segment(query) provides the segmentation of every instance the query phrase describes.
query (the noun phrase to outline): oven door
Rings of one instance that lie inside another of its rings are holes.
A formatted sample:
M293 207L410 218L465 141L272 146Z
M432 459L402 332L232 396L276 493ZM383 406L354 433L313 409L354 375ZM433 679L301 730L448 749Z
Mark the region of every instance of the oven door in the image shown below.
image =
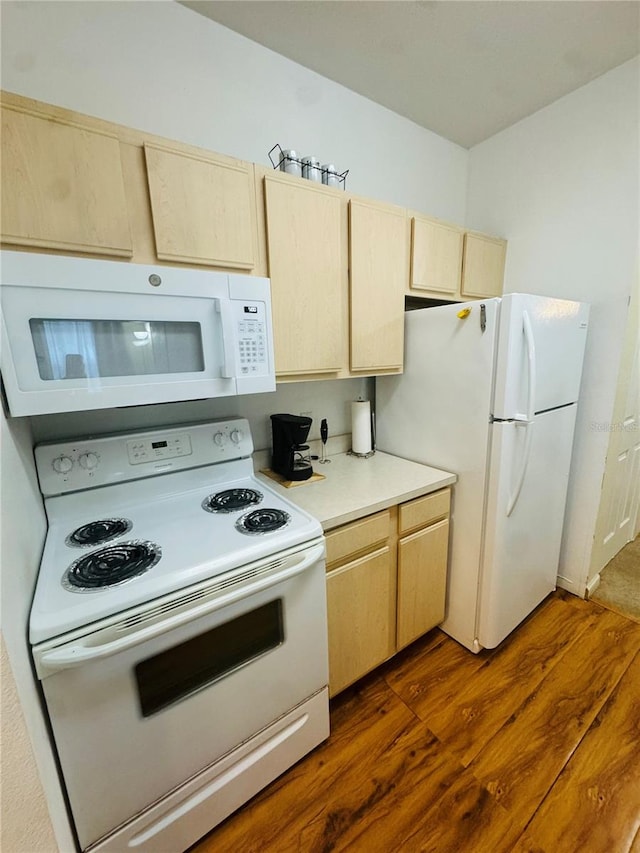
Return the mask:
M140 607L88 635L69 638L56 646L53 641L34 648L34 659L42 685L81 848L85 849L198 773L204 770L328 684L324 546L322 539L309 547L254 564L233 575L215 579L153 602L145 613Z

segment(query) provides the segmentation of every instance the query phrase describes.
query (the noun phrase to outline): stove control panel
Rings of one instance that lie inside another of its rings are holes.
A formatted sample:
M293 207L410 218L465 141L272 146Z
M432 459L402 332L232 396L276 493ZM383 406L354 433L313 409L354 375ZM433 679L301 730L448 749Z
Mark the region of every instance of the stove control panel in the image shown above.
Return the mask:
M253 443L248 420L241 418L231 419L104 436L82 438L66 442L40 444L35 449L35 458L42 495L49 496L132 480L205 465L243 460L252 472Z
M188 434L184 433L168 434L164 437L160 436L155 436L147 438L141 437L127 442L128 461L133 465L159 460L165 460L192 454L191 442Z

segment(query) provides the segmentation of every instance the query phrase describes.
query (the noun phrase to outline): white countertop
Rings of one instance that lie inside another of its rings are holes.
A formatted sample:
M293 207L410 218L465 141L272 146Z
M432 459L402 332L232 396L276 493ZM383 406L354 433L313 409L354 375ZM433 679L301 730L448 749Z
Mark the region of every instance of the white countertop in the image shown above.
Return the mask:
M375 512L455 483L457 475L377 451L374 455L365 459L343 453L330 456L331 464L313 463L314 472L325 476L324 480L306 482L291 488L286 488L257 471L257 476L285 497L317 518L325 531Z

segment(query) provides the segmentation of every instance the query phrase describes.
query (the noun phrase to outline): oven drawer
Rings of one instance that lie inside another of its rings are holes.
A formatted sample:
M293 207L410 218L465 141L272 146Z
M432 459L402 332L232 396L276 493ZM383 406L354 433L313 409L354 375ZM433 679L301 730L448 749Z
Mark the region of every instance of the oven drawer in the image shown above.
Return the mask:
M324 688L273 724L168 795L114 833L90 848L90 853L156 853L160 850L182 851L188 848L308 752L329 736L328 691Z

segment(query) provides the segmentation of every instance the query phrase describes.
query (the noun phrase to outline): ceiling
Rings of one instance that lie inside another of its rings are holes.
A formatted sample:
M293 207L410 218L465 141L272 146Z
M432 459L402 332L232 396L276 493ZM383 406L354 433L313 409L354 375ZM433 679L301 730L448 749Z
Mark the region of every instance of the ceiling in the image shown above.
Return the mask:
M184 0L181 4L465 147L471 147L640 53L640 1L631 0L376 0Z

